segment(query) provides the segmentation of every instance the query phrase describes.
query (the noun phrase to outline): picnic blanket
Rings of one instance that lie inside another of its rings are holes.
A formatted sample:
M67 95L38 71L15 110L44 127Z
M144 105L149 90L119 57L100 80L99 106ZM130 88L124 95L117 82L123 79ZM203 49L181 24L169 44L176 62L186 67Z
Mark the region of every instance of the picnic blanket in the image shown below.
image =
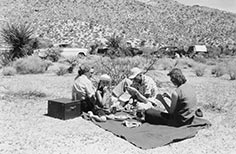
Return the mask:
M210 126L210 124L207 120L199 118L195 118L194 122L191 125L179 127L175 127L162 125L153 125L148 123L144 123L139 127L133 128L129 128L122 125L122 121L108 120L105 122L99 122L93 121L93 123L102 128L108 131L113 133L113 134L126 140L132 144L142 149L150 149L162 146L189 138L194 137L200 129ZM87 116L82 116L86 119L89 119L85 117Z

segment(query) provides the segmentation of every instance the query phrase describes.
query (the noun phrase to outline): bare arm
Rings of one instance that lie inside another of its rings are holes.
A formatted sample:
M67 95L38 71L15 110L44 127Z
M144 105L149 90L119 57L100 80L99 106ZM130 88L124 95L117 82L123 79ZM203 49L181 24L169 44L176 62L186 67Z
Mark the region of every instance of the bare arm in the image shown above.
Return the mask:
M168 105L164 99L163 96L159 95L161 94L157 95L157 99L161 101L161 102L164 106L168 113L173 114L176 108L176 106L178 98L178 94L175 92L173 92L171 98L171 104L169 107Z
M178 96L177 92L173 92L171 98L171 104L169 113L172 114L173 114L176 108L178 97Z
M138 97L137 98L137 99L145 103L149 102L147 101L149 100L136 89L137 88L131 87L130 86L126 88L127 90L130 94L130 95Z
M95 96L96 94L97 102L99 104L96 104L100 107L103 107L104 103L103 105L103 99L101 95L101 92L100 91L96 91Z
M146 97L143 95L138 91L137 90L136 96L139 100L145 103L148 103L148 99L147 98L149 97Z

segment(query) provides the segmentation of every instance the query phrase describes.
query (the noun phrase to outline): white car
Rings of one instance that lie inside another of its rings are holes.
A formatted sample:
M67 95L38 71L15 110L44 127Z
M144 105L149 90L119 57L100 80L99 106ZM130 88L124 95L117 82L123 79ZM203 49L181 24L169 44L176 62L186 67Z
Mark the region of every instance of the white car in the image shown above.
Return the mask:
M61 51L61 56L66 57L83 57L88 55L89 51L88 49L84 48L62 48L60 49Z

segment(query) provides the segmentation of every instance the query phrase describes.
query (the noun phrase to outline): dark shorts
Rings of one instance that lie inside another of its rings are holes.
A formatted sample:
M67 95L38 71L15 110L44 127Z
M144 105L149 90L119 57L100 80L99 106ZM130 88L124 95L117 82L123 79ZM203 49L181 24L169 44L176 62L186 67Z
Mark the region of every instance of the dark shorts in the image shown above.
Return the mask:
M185 125L191 124L193 120L194 117L190 118L191 119L184 121L186 122L183 122L181 117L172 115L168 113L163 112L158 110L153 109L150 109L146 110L144 114L145 114L145 121L152 124L161 125L166 125L178 127Z
M84 99L86 100L81 101L81 108L83 112L85 112L92 111L94 108L94 104L92 102L91 103L89 99Z
M83 112L85 112L92 111L94 115L102 116L107 115L104 113L106 112L101 109L97 107L91 102L89 101L91 100L87 99L82 101L81 102L81 108Z

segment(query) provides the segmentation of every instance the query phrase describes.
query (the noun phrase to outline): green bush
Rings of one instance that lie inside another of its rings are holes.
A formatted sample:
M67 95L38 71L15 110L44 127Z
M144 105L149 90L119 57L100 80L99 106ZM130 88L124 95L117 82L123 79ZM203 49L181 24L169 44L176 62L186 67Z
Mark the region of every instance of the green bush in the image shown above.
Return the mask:
M228 70L227 71L230 77L230 80L236 80L236 61L231 61L233 62L229 62L227 66Z
M30 57L21 58L16 60L13 64L14 68L16 69L17 73L24 74L33 74L44 73L51 64L50 62L43 60L36 56L28 56Z
M218 64L218 65L213 68L212 67L211 74L212 74L216 76L217 77L223 76L224 75L226 71L224 66L222 64Z
M59 66L59 68L60 69L56 70L56 75L61 76L66 75L64 74L68 73L68 68L65 66Z
M2 74L5 76L12 76L16 74L16 69L13 67L7 66L9 67L4 67L2 71Z
M197 77L198 76L203 76L205 72L206 66L201 64L199 64L195 66L194 71Z
M9 24L1 30L1 33L0 33L5 43L6 43L12 47L11 51L9 53L9 59L12 60L17 59L15 58L20 58L33 53L33 49L30 45L30 41L31 42L33 38L32 36L34 31L31 26L30 24L20 23L19 24L13 23L14 24Z

